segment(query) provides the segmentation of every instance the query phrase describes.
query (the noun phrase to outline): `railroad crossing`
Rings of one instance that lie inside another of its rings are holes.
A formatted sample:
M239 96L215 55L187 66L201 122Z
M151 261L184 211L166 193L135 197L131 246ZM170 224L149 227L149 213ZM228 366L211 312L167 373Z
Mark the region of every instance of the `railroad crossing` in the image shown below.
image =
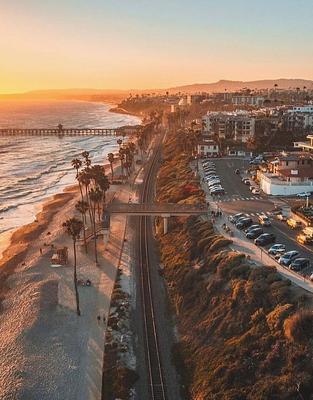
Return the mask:
M110 215L118 214L122 214L132 216L152 216L154 217L159 216L163 218L164 224L164 234L166 234L168 230L168 219L172 216L187 216L194 215L198 216L207 214L207 208L203 205L176 204L170 203L119 203L111 202L104 213L103 218L104 227L108 229L110 221Z

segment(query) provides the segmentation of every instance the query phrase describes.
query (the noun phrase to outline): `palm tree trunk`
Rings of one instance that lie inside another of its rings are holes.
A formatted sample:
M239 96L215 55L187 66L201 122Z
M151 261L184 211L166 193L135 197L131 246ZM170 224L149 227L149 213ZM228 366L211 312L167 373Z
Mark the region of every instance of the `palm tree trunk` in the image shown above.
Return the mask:
M86 224L86 217L85 213L82 214L83 218L83 234L84 240L85 252L87 255L88 251L87 247L86 234L86 230L85 232Z
M76 305L77 315L79 316L81 315L80 310L79 301L79 297L77 281L77 265L76 246L76 240L73 240L74 259L74 284L76 301Z
M89 198L88 191L88 186L85 186L86 198L88 205L88 210L90 221L91 227L92 225L92 219L91 206L91 202Z
M96 226L96 205L94 205L93 208L93 213L92 211L93 217L93 224L94 240L95 259L96 265L98 262L97 247L97 243Z
M113 163L110 163L111 171L111 179L113 180L114 171L113 170Z

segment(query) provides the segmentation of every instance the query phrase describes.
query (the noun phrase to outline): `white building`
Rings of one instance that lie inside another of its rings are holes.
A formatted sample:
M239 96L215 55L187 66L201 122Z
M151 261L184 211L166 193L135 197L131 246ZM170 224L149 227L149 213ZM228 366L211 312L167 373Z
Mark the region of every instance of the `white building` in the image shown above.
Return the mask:
M303 192L308 192L313 191L313 157L309 154L305 152L298 153L285 154L268 164L268 170L271 172L258 172L258 177L260 181L260 187L266 194L284 196L294 195Z
M202 158L207 157L212 157L219 155L219 146L212 140L203 140L198 143L197 150L198 156Z
M286 111L288 112L284 114L284 119L287 129L291 130L294 129L305 129L309 127L313 127L313 105L308 105L310 106L296 106L291 108Z
M232 104L237 105L245 105L258 106L262 106L264 102L264 97L258 96L253 96L235 95L233 96L232 97Z
M309 135L307 136L308 140L307 142L294 142L294 147L296 148L300 148L304 151L308 151L313 153L313 135Z
M248 112L244 111L238 111L236 112L208 112L203 118L204 132L210 135L216 135L220 138L225 139L229 139L240 142L245 142L249 139L254 137L255 131L255 117Z

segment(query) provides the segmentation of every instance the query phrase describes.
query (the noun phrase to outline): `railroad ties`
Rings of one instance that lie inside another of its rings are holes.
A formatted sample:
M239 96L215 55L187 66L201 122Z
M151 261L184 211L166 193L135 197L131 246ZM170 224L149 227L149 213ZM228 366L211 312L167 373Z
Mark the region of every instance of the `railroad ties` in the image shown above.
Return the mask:
M122 133L119 129L115 128L61 128L63 129L55 128L31 128L27 129L13 128L2 128L0 131L0 137L9 136L51 136L63 137L72 136L118 136Z

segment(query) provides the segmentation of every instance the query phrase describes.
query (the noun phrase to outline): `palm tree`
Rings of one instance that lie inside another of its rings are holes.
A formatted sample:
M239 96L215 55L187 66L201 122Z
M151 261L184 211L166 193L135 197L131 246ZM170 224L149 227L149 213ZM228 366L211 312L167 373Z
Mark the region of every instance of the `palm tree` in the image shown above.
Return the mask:
M91 181L90 173L90 169L89 167L85 167L79 174L78 176L78 180L85 188L85 194L87 203L89 207L88 208L90 220L91 224L92 222L92 218L90 208L89 189Z
M77 315L79 316L81 315L80 311L79 302L79 296L77 284L77 264L76 243L78 238L83 227L83 222L75 218L71 218L67 220L67 221L63 223L63 227L64 227L68 235L72 238L73 242L74 262L74 283L76 302L76 307Z
M114 154L112 153L108 153L107 158L110 164L111 170L111 177L113 181L113 165L115 158L114 159Z
M123 165L125 157L125 153L123 148L120 148L119 153L119 157L121 164L121 175L123 175L124 170Z
M81 183L78 178L79 174L79 169L80 169L82 165L82 161L79 159L77 158L72 160L72 165L76 171L76 179L78 180L80 193L81 195L81 199L83 202L83 195L82 190Z
M78 172L80 167L81 169L82 163L82 161L80 159L76 158L72 160L72 165L75 170L76 168L76 179L78 176Z
M89 208L89 206L87 202L83 200L79 201L78 201L75 206L76 210L80 212L82 216L83 226L83 231L84 241L85 251L87 254L88 250L87 248L86 233L85 229L86 225L86 214Z
M97 210L99 204L102 199L102 195L101 191L97 188L96 189L92 188L91 188L89 192L89 196L91 204L91 211L93 222L94 245L95 253L95 260L96 264L98 264L97 245L96 225L96 208Z
M119 138L118 140L117 138L117 142L119 146L120 149L123 142L123 140Z
M91 154L87 151L83 151L85 152L82 152L82 156L85 160L85 164L88 168L91 164L91 161L89 155Z

